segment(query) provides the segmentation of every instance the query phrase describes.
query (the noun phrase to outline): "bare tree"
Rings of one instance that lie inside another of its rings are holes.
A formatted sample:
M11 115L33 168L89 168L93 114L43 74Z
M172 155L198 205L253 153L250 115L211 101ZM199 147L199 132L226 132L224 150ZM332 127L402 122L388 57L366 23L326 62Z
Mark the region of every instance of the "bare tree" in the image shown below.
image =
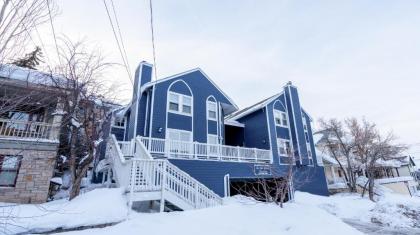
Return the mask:
M293 198L295 188L298 188L309 182L312 174L311 169L304 170L295 165L296 160L293 149L289 149L287 152L288 160L287 165L283 168L276 167L272 164L268 165L264 165L269 172L265 175L257 175L255 180L251 181L246 181L232 185L232 188L239 194L251 197L259 201L278 204L282 208L285 201Z
M57 6L54 1L50 0L3 0L0 4L0 64L17 58L25 53L27 43L31 38L31 33L35 30L37 26L42 24L52 19L57 14L58 10Z
M352 138L354 141L354 153L356 157L363 165L366 171L368 180L367 183L370 200L374 201L374 186L375 174L378 167L378 160L385 160L398 159L404 150L406 150L406 146L394 143L396 138L393 133L389 133L384 136L381 135L375 124L364 120L360 122L357 119L353 118L348 120L348 125ZM366 188L366 184L363 190L363 196Z
M59 153L68 157L68 166L71 177L71 181L70 200L77 196L80 192L81 183L93 161L104 130L103 124L109 116L108 108L103 101L110 91L107 87L104 78L104 72L108 69L111 64L106 62L101 54L96 50L92 50L87 48L84 42L78 42L74 43L67 39L62 39L60 49L61 64L51 71L55 76L51 76L56 88L61 91L58 95L63 107L64 114L62 123L63 127L61 133Z
M345 120L344 125L342 122L335 119L325 120L322 119L319 121L321 130L320 132L324 134L322 141L321 147L331 156L338 162L339 167L343 173L348 187L351 192L356 192L357 188L356 181L356 174L359 169L359 164L355 160L354 156L352 153L355 147L354 139L352 139L351 132L348 127L349 122Z

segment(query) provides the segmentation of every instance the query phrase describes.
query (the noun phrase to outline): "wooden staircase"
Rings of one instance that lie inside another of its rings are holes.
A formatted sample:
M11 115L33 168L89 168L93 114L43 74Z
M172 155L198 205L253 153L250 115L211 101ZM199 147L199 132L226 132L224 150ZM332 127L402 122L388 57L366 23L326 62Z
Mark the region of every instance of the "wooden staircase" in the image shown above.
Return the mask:
M129 201L129 206L131 209L133 202L142 201L159 201L161 213L165 210L165 205L167 205L167 210L174 210L178 209L185 210L203 208L220 205L222 204L222 200L218 195L195 179L165 159L154 159L141 141L138 136L132 141L130 155L124 156L114 134L108 139L106 156L111 165L113 173L113 177L118 187L122 187L126 189Z

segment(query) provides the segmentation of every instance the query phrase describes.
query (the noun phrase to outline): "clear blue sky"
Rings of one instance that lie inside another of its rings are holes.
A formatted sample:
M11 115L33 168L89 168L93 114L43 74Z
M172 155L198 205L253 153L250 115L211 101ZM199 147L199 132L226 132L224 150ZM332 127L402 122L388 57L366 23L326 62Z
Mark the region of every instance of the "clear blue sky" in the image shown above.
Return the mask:
M285 83L290 80L299 87L302 103L306 110L311 113L314 119L324 118L364 117L377 123L383 131L392 130L407 144L420 143L420 36L420 1L370 1L366 0L354 1L191 1L179 0L175 1L153 0L157 57L158 77L163 77L199 66L234 99L240 107L245 107L280 91ZM55 21L56 30L75 39L85 38L96 45L100 46L111 61L121 62L102 0L60 0L61 14ZM152 54L148 0L114 0L132 71L142 59L152 62ZM117 67L108 75L122 86L125 92L121 92L121 98L131 98L130 82L123 68ZM41 30L44 43L51 49L52 37L47 26ZM409 150L420 158L420 147Z

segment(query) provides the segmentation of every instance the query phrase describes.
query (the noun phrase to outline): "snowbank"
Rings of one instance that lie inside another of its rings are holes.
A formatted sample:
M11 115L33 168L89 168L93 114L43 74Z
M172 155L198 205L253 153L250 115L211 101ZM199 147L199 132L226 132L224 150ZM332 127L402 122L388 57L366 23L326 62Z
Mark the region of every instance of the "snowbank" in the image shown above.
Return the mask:
M363 198L358 194L338 194L328 197L323 197L301 192L296 192L296 202L319 207L334 215L340 217L338 218L356 220L365 223L371 223L396 228L420 228L420 197L412 197L391 193L386 193L380 197L378 202L372 202L367 197Z
M64 199L38 205L18 205L14 206L10 204L0 204L0 223L5 226L0 233L11 234L25 232L38 232L45 231L57 228L70 228L79 226L118 222L124 220L127 214L127 210L126 201L122 194L122 189L96 189L80 196L71 201ZM6 218L2 218L5 215L11 215Z
M223 206L191 211L166 213L147 214L133 213L130 219L114 226L103 228L63 233L69 235L91 235L124 234L151 234L158 235L162 234L181 235L197 234L204 235L222 235L226 234L233 235L254 235L258 234L271 235L285 234L290 235L315 234L329 235L336 234L339 230L341 235L356 235L362 233L344 223L338 218L322 210L315 206L310 206L297 203L287 203L283 209L273 204L269 204L257 203L251 200L241 197L227 199Z

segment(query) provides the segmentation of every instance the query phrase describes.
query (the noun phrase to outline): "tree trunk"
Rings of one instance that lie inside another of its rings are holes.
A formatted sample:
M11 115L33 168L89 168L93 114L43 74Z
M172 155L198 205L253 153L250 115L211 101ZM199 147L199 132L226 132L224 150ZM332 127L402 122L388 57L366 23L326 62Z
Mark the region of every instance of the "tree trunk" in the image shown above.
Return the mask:
M73 182L70 193L69 198L69 200L71 200L78 196L80 193L80 189L82 180L85 176L89 167L89 164L84 164L83 166L75 177L75 179Z
M369 174L369 183L368 187L369 191L369 199L372 201L374 201L374 179L373 174Z

